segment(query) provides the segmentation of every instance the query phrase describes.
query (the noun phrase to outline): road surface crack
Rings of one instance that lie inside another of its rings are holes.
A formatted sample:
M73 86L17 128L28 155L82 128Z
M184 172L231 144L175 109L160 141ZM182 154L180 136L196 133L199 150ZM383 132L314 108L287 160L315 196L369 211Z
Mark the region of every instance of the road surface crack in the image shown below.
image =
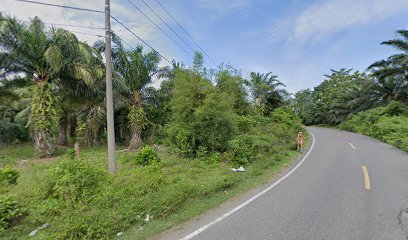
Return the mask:
M406 209L402 209L398 215L398 222L402 230L405 234L407 240L408 240L408 208Z

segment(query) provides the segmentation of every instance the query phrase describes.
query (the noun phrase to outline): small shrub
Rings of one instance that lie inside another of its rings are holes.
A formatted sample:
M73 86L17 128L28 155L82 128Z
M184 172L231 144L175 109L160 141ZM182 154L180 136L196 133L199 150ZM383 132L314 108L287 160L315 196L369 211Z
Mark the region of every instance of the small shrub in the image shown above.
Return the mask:
M199 146L196 152L197 157L200 158L204 158L207 154L208 151L207 151L206 147L202 146Z
M253 139L248 135L240 135L233 139L233 140L229 141L229 147L233 154L233 157L232 162L236 165L244 165L248 164L250 159L253 154L253 149L252 147L253 143Z
M232 109L233 105L232 98L226 94L214 92L206 97L202 106L198 107L194 113L193 132L197 141L211 151L225 151L228 147L228 141L232 139L236 132L236 116Z
M135 154L134 161L138 164L144 166L148 166L152 164L153 163L160 162L160 160L156 151L152 148L147 145L146 145Z
M290 128L295 130L300 131L302 127L301 120L291 109L283 107L276 109L272 112L271 117L274 123L278 123L285 124Z
M187 156L191 156L193 153L195 149L195 139L190 132L184 129L180 129L177 134L175 138L175 144L178 150L182 155Z
M246 116L240 116L238 119L238 130L243 133L246 133L250 131L253 126L255 126L256 123L255 120L250 117Z
M75 149L71 148L70 148L66 150L66 154L70 160L75 160L76 158L76 154Z
M0 196L0 233L4 231L6 228L10 227L11 222L16 219L20 217L25 213L24 209L19 206L15 200L10 197L2 196Z
M68 160L63 160L49 169L48 176L44 191L48 193L46 197L49 197L64 201L69 205L76 202L82 201L86 202L96 193L101 185L103 185L103 181L107 179L107 173L91 164L89 161L81 160L76 161Z
M214 152L212 153L206 158L206 162L210 164L215 164L220 162L221 158L221 154L218 152Z
M17 180L20 175L21 174L17 171L19 170L8 168L10 167L5 167L1 169L0 170L0 183L13 184L13 185L17 184Z

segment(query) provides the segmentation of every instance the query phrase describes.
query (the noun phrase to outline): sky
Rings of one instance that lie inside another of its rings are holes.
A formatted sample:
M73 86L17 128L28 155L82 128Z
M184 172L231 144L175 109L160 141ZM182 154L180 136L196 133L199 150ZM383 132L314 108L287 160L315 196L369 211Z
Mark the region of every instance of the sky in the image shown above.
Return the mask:
M372 63L397 52L388 46L380 45L384 40L399 38L395 31L401 29L408 29L408 0L144 0L167 24L163 23L141 0L111 0L111 14L117 18L169 60L175 59L188 66L192 65L192 50L200 50L197 46L159 5L158 1L173 15L187 32L216 64L229 64L241 71L243 76L248 78L251 71L264 73L272 71L286 85L288 90L293 93L302 89L313 88L325 79L323 75L329 73L331 69L350 68L363 71ZM0 11L25 21L37 16L45 22L85 26L104 27L104 15L100 14L42 6L10 0L0 0ZM104 10L104 0L36 0L40 2L53 3L99 10ZM68 30L75 31L79 39L92 44L104 34L104 30L63 26ZM112 28L125 42L132 46L143 43L126 30L113 21ZM158 25L153 24L130 3L135 5ZM216 68L205 54L206 67ZM159 27L167 34L162 33Z

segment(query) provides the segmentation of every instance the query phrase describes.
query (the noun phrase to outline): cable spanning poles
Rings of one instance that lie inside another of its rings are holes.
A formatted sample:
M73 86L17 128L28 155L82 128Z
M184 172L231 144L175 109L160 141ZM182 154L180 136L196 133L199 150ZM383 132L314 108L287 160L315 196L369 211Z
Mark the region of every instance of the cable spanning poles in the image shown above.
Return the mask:
M193 58L193 56L182 46L172 37L157 24L147 15L138 7L131 1L129 0L127 1L134 7L144 16L153 24L162 32L171 40L185 52L189 57Z
M81 28L88 29L105 30L105 28L101 27L88 26L78 25L65 24L59 23L43 22L44 24L49 25L67 27Z
M45 22L41 22L44 24L52 27L57 26L61 26L78 28L93 29L100 30L104 30L104 28L95 27L91 26L74 25L66 24L55 23ZM70 32L80 34L86 35L90 36L103 37L102 35L93 33L77 31L75 30L69 30ZM22 22L27 23L25 24L30 24L30 21L22 20Z
M195 51L196 50L192 48L177 32L164 20L163 19L148 3L147 4L145 0L141 0L148 9L153 12L155 16L161 20L161 22L165 24L180 40L194 53ZM205 60L204 61L205 63Z
M78 31L74 31L70 30L70 32L78 34L88 35L89 36L93 36L101 38L105 37L104 36L97 34L87 33Z
M85 8L76 7L58 4L48 3L30 0L15 0L15 1L33 4L47 6L51 7L55 7L74 10L90 12L101 14L105 14L105 12L103 11ZM164 57L160 52L155 49L148 43L131 30L131 29L121 22L116 18L114 16L110 15L111 18L143 43L150 48L150 49L158 54L166 61L172 66L172 62L167 59L169 58ZM44 23L46 24L55 25L76 27L91 28L105 30L105 28L92 27L88 27L75 25L66 24L62 24ZM99 37L100 35L88 33L78 32L76 32L76 33L88 35L93 35ZM122 40L121 41L133 49L135 48L130 45Z
M80 28L91 29L100 30L104 30L104 28L100 27L86 26L78 25L74 25L57 23L43 22L44 24L52 26L60 26L67 27ZM72 30L68 30L73 33L85 35L90 36L94 36L96 37L102 38L106 37L99 34ZM124 40L122 39L120 39L121 42L126 45L129 49L134 50L135 48L130 44ZM22 21L28 23L30 22L28 21Z
M191 36L184 28L167 9L163 6L159 0L155 0L161 7L172 19L183 31L195 44L207 57L214 65L218 67L218 66L212 59L200 46ZM145 1L143 0L142 0L143 2Z
M29 0L14 0L16 1L30 3L35 4L48 6L55 7L63 8L68 9L84 11L98 13L104 13L104 11L91 9L76 7L64 5L48 3L35 1Z
M111 15L111 18L114 20L124 28L137 38L145 44L155 52L158 54L170 64L173 64L170 61L159 52L157 51L149 44L137 35L130 29L116 18L115 17Z

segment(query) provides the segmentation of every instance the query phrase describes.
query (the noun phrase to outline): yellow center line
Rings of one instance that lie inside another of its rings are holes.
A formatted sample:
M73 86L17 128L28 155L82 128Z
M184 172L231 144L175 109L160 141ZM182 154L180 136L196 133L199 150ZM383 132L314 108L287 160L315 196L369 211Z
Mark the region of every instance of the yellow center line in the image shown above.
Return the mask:
M367 191L371 190L370 178L369 177L367 167L364 165L363 164L362 168L364 179L365 188Z
M356 148L353 144L349 142L349 144L351 147L351 148L355 150Z

